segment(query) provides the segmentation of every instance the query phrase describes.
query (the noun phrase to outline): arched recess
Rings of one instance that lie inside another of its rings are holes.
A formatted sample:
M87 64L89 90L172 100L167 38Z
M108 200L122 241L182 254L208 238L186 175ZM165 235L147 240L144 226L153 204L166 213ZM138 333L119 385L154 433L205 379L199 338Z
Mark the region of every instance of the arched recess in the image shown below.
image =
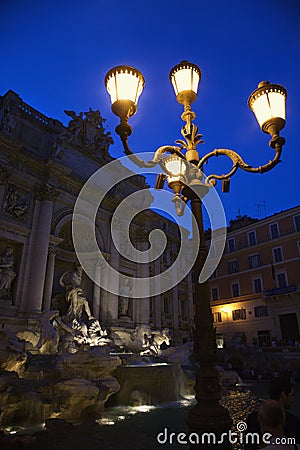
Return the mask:
M55 213L53 217L51 229L51 234L58 237L59 237L65 240L60 244L60 248L68 252L73 252L74 254L74 249L72 237L72 222L73 210L68 208L64 208ZM99 226L99 223L96 222L95 227L96 236L99 248L102 252L106 252L108 245L107 239L105 239L102 231ZM87 249L89 244L89 238L85 234L84 238L87 242Z
M72 271L76 268L74 264L77 259L73 243L72 234L72 226L73 210L69 208L63 208L56 212L53 217L51 229L51 235L64 239L59 246L55 261L55 265L53 283L53 295L60 295L64 289L59 282L60 279L63 274L68 271ZM88 275L84 271L81 286L87 299L89 302L92 309L93 304L94 284ZM108 245L105 240L103 230L100 230L99 223L96 223L95 228L96 236L99 247L102 253L105 253L105 249ZM84 245L86 243L87 252L89 250L89 237L86 232L82 237Z

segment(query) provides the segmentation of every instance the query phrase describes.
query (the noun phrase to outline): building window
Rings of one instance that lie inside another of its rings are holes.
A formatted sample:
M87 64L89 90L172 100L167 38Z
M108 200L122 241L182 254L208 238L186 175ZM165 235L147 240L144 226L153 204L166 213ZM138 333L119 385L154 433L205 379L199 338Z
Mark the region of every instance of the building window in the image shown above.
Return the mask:
M213 321L216 322L222 322L222 319L221 312L214 312L213 315Z
M216 342L217 348L224 348L224 339L223 334L218 334L217 332L216 337Z
M212 273L210 277L210 279L215 279L217 276L217 269L215 269Z
M218 287L212 287L211 292L211 294L212 300L218 300L219 298Z
M248 257L249 267L250 269L259 267L260 265L260 255L258 254L253 254L255 255L251 255Z
M235 243L235 239L233 238L229 238L227 242L227 246L228 250L229 253L234 252L236 249Z
M295 229L297 232L300 231L300 215L296 216L294 216L294 219Z
M240 294L239 283L233 283L231 286L232 292L232 296L235 297L239 297Z
M246 309L242 308L241 309L233 310L232 313L232 319L235 320L245 320L246 318Z
M257 244L256 231L251 231L249 232L248 233L248 242L249 246L253 246Z
M235 260L228 261L228 272L229 274L233 273L237 273L239 271L238 264L238 260L235 259Z
M277 273L277 280L278 288L283 288L287 287L287 283L286 274L283 272L279 273Z
M278 247L273 249L273 259L275 263L283 261L282 251L281 247Z
M261 278L257 278L253 279L253 289L254 293L261 293L262 291L262 282Z
M264 317L268 316L268 313L267 306L263 305L261 306L257 306L254 308L255 316L256 317Z
M270 233L271 239L275 239L279 237L280 236L279 232L278 223L275 223L270 225Z

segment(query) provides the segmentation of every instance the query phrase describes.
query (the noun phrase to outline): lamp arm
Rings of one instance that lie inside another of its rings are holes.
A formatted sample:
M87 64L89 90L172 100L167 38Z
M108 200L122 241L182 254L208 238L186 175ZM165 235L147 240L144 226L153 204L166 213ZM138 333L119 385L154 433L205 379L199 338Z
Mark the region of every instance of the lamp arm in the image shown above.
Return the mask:
M128 144L128 138L126 137L121 136L121 139L123 147L125 153L132 161L135 164L139 167L151 168L157 165L160 161L163 154L167 152L174 153L178 154L181 157L185 159L185 157L183 153L182 154L179 147L171 146L162 146L158 148L155 152L153 159L147 162L138 157L130 148Z
M231 170L226 174L219 175L215 174L210 174L206 179L206 183L210 183L210 180L217 179L223 180L224 179L228 179L240 168L245 171L255 173L264 173L270 170L276 166L280 162L280 158L282 150L282 145L279 144L275 148L276 153L274 158L264 165L257 167L253 167L245 162L239 154L232 150L228 149L216 149L203 157L198 163L198 168L202 170L204 163L209 159L214 156L218 157L219 155L223 155L227 156L232 160L233 164Z
M181 152L179 147L166 145L167 146L162 146L158 148L155 152L153 160L154 161L158 163L161 159L162 155L167 152L172 153L170 154L175 153L179 156L184 159L186 159L184 154Z
M184 214L185 209L186 205L188 199L187 198L182 196L182 197L175 195L172 199L172 201L175 205L177 215L179 216L183 216Z
M151 161L147 162L138 157L130 148L128 144L128 140L127 137L125 137L121 136L122 145L123 145L124 152L128 157L129 155L130 160L139 167L141 168L144 167L149 168L153 167L157 165L157 162Z

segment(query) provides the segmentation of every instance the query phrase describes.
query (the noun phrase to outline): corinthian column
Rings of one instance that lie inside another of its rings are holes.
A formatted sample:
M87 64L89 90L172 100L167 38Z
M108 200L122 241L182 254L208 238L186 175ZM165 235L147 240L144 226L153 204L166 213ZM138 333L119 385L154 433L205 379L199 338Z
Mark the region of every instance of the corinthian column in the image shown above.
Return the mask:
M28 284L25 312L39 312L41 311L45 278L47 262L49 241L54 202L58 195L58 191L49 185L37 188L37 199L40 203L39 214L33 245L33 249L30 261L30 271L28 279Z
M142 297L134 300L135 304L135 315L134 319L137 324L149 324L150 320L150 310L149 287L149 263L142 263L138 265L138 276L141 278L145 278L142 288L142 292L139 293L143 296ZM135 239L138 243L138 247L140 251L146 251L148 248L148 242L149 230L138 230L135 234Z
M116 323L118 319L118 295L114 294L108 290L111 288L109 287L118 286L119 282L118 275L110 274L104 284L104 289L107 285L107 291L108 289L106 300L106 320L108 324ZM116 248L111 238L110 247L110 265L115 269L117 273L119 273L120 257L119 253ZM115 230L115 238L118 240L119 235L118 230Z
M48 259L46 273L44 288L43 309L43 311L49 311L51 307L51 302L53 283L54 272L56 255L58 251L57 246L50 244L48 252Z
M97 262L95 266L95 281L93 287L93 302L92 307L93 315L98 321L100 318L100 294L101 288L100 290L101 274L101 263Z

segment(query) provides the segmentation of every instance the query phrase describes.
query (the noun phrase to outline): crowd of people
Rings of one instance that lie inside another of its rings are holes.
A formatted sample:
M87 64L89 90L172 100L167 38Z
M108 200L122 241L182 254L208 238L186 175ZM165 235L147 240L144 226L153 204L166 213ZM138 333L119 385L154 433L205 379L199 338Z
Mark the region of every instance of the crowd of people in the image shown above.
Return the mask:
M269 399L262 402L258 410L251 413L247 419L247 433L258 434L261 438L256 442L252 442L245 444L245 450L268 449L273 449L300 450L300 419L289 411L290 408L294 402L294 387L289 375L284 374L271 379L269 385ZM270 444L265 447L263 437L267 432L270 436Z

